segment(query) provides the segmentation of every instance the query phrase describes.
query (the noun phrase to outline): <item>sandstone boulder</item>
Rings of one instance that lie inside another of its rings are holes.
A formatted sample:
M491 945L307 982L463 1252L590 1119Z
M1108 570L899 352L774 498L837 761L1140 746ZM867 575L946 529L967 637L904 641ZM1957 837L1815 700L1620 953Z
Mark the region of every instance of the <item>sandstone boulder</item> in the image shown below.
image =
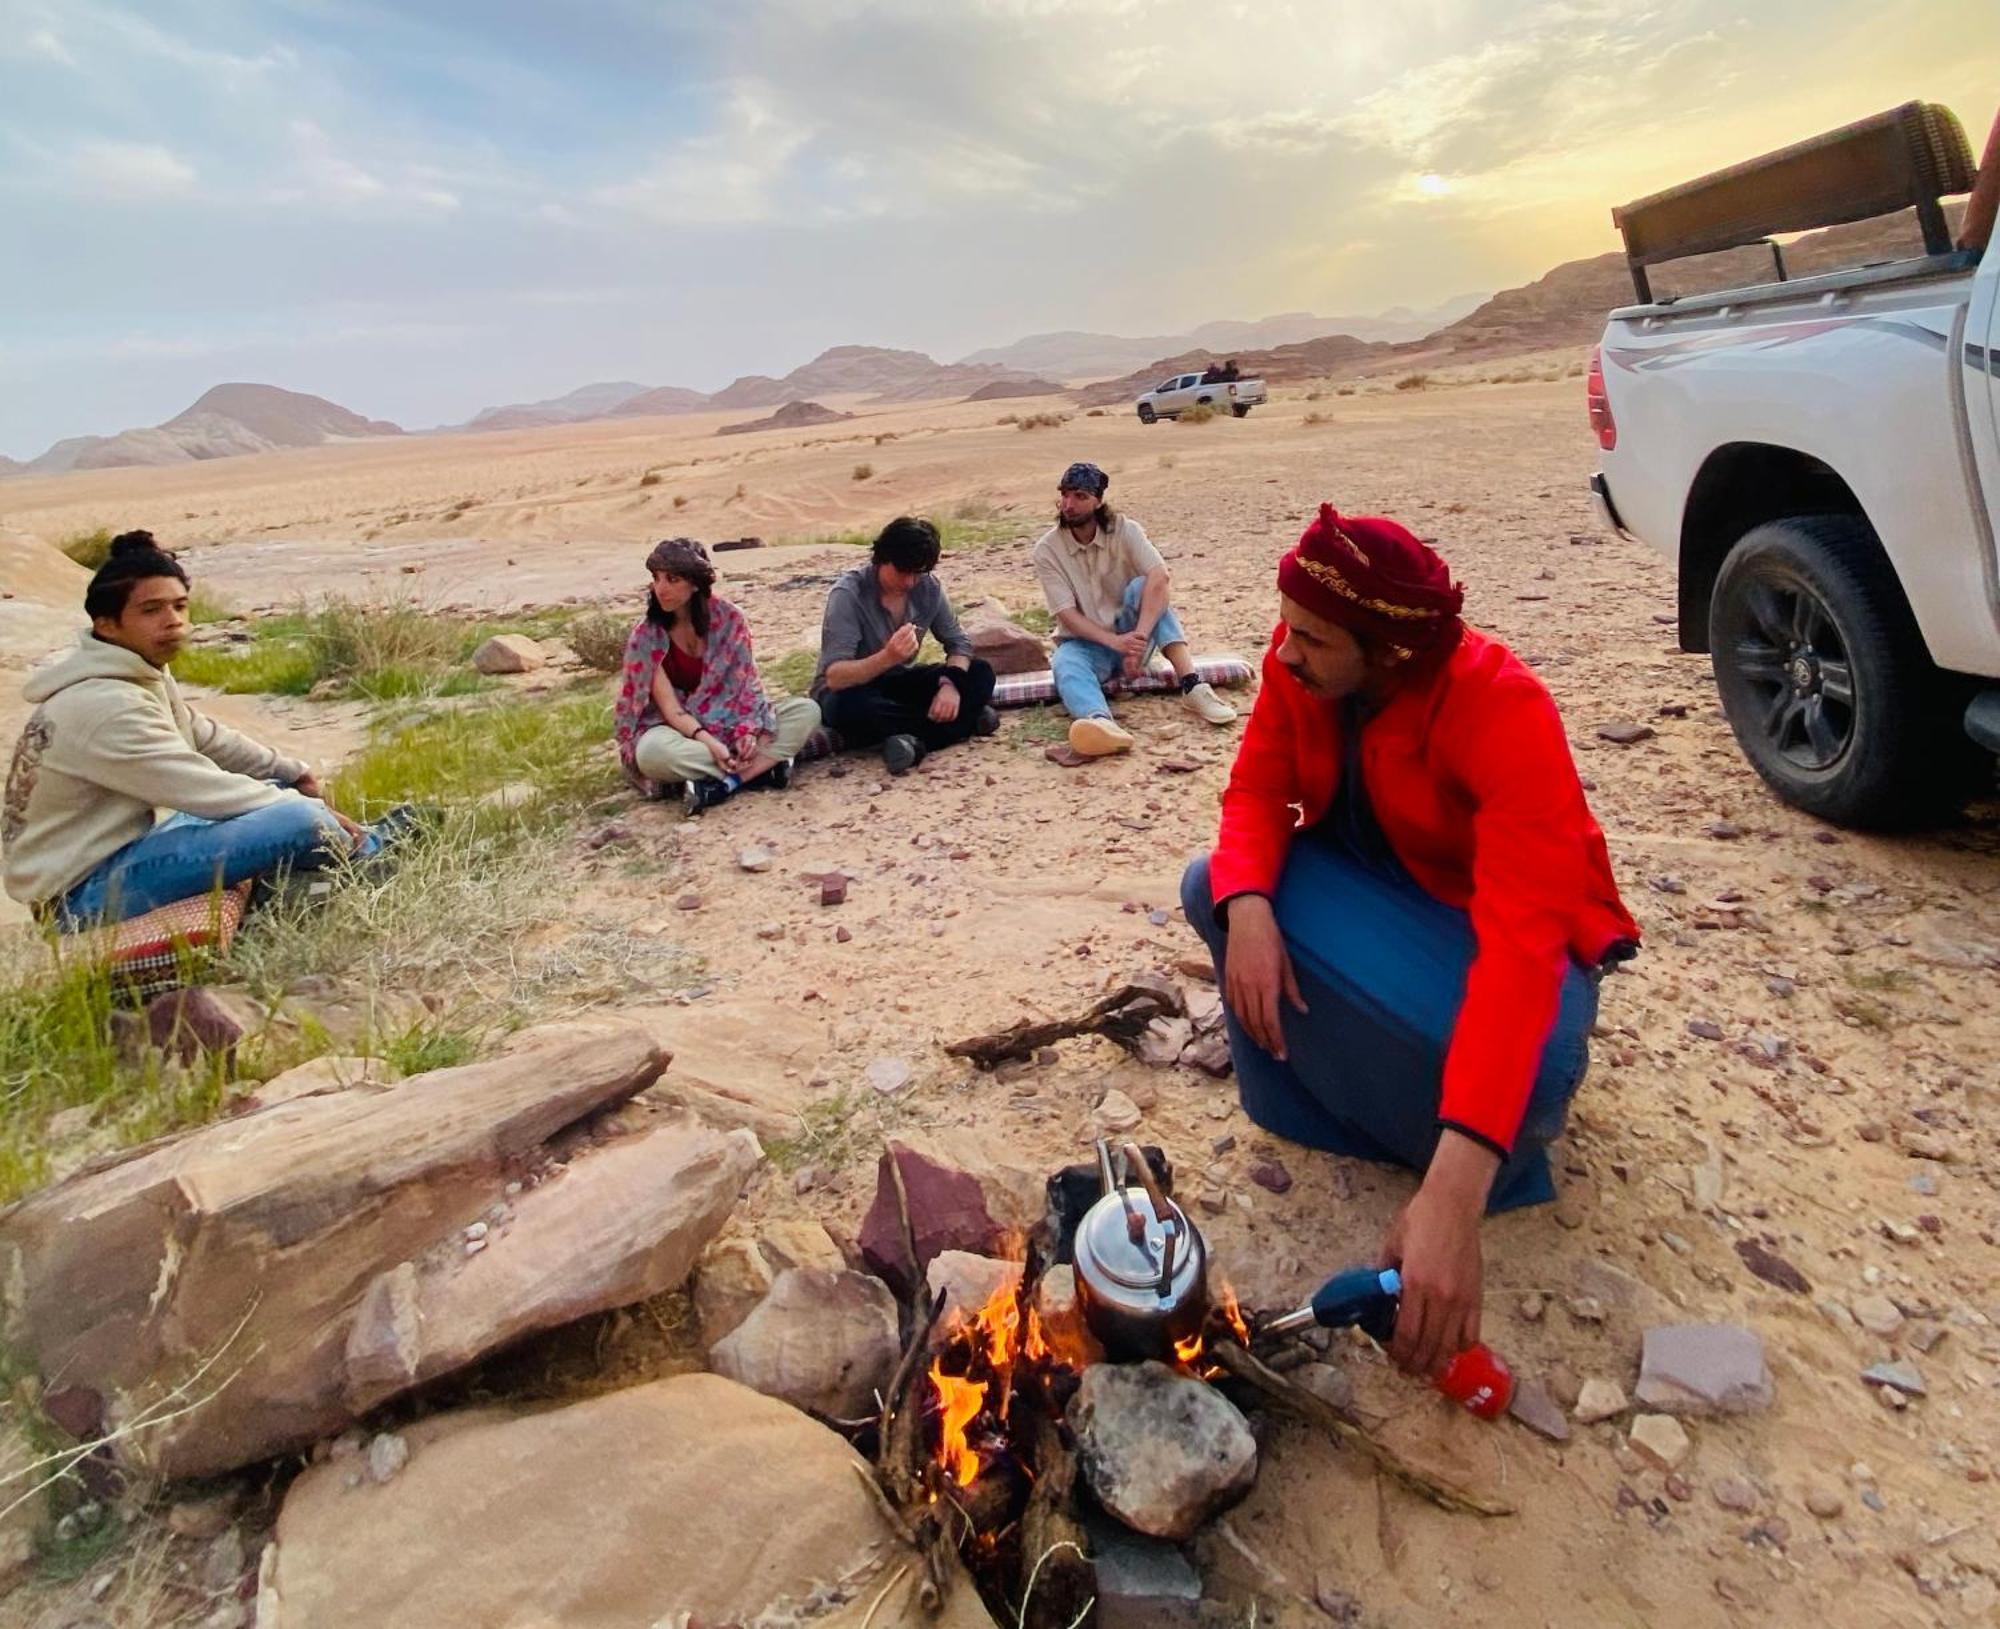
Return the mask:
M797 1267L779 1273L768 1296L708 1355L713 1371L764 1394L832 1419L855 1419L877 1412L877 1393L886 1390L900 1358L898 1311L893 1297L879 1280L861 1273Z
M519 674L537 670L546 665L547 655L536 641L528 636L515 634L498 634L489 638L478 647L472 658L473 665L479 673L491 676Z
M900 1297L910 1297L934 1258L947 1249L989 1255L999 1244L1003 1232L990 1213L981 1183L968 1172L925 1155L900 1141L890 1143L878 1162L876 1191L862 1225L859 1248L869 1269L887 1282Z
M1049 667L1049 656L1040 638L1007 617L986 615L974 619L964 628L973 645L975 655L989 663L997 675L1037 672Z
M673 1377L542 1412L484 1411L434 1417L408 1429L411 1457L395 1479L380 1487L354 1473L352 1457L311 1467L289 1490L265 1564L256 1618L259 1629L346 1629L352 1625L450 1625L452 1629L504 1629L560 1624L602 1629L651 1629L657 1625L810 1624L816 1629L857 1629L872 1614L874 1626L927 1622L941 1629L992 1629L967 1580L958 1578L940 1615L926 1620L912 1597L921 1570L866 1488L864 1463L840 1437L796 1411L715 1375Z
M593 1136L588 1118L624 1102L659 1075L666 1057L643 1032L627 1029L577 1037L378 1089L306 1096L176 1136L92 1166L22 1202L0 1220L0 1340L62 1384L74 1430L125 1428L115 1447L126 1461L171 1477L213 1474L313 1442L387 1399L521 1336L675 1287L728 1216L761 1152L747 1133L720 1133L662 1108L648 1124Z

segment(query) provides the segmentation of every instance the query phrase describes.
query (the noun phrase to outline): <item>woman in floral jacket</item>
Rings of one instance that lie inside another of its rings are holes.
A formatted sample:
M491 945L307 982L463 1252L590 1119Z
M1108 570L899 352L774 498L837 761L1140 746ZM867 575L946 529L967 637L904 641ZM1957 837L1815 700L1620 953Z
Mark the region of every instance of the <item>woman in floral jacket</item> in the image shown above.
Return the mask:
M700 543L677 537L657 544L646 559L652 581L644 616L628 638L615 717L621 762L628 780L647 797L662 797L667 785L682 784L685 810L694 815L753 783L779 789L789 786L793 759L819 723L819 708L807 697L770 701L757 674L750 632L739 609L713 594L716 572Z

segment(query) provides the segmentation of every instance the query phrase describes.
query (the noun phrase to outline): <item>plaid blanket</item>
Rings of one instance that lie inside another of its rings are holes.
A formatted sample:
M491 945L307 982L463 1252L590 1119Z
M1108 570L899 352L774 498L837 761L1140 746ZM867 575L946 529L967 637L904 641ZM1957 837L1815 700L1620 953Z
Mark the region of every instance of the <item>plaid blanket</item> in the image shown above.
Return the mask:
M999 677L991 703L997 708L1018 707L1057 700L1057 693L1052 670L1045 669ZM1194 659L1198 677L1213 685L1231 687L1249 683L1254 671L1250 663L1233 655L1209 654ZM1107 695L1167 692L1178 686L1171 669L1163 663L1156 663L1135 680L1112 679L1103 686Z
M115 924L93 926L62 935L57 948L64 959L87 959L105 966L119 991L141 999L183 986L191 969L225 955L241 922L253 884L246 881L229 890L174 901Z

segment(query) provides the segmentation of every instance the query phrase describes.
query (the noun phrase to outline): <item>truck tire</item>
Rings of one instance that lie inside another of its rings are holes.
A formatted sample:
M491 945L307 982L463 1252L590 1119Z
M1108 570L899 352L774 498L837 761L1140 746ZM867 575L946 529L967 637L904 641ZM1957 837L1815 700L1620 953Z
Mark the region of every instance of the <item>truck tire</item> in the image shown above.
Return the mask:
M1251 404L1233 403L1232 408L1233 416L1239 419L1246 417L1251 410Z
M1836 825L1888 830L1922 823L1945 814L1961 791L1963 751L1948 738L1957 724L1948 707L1946 681L1929 660L1914 620L1866 519L1845 514L1787 518L1755 527L1736 542L1722 564L1711 598L1711 646L1720 699L1738 743L1758 773L1784 801Z
M1149 425L1156 422L1157 414L1151 404L1140 404L1137 409L1137 415L1141 423Z

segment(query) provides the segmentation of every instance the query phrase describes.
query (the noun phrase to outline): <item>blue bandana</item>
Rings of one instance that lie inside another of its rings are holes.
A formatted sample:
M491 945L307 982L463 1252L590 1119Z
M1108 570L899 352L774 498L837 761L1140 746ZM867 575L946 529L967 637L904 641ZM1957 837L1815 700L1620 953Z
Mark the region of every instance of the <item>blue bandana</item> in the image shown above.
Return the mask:
M1102 498L1108 488L1109 478L1099 467L1092 463L1081 461L1070 464L1059 481L1059 490L1081 490Z

